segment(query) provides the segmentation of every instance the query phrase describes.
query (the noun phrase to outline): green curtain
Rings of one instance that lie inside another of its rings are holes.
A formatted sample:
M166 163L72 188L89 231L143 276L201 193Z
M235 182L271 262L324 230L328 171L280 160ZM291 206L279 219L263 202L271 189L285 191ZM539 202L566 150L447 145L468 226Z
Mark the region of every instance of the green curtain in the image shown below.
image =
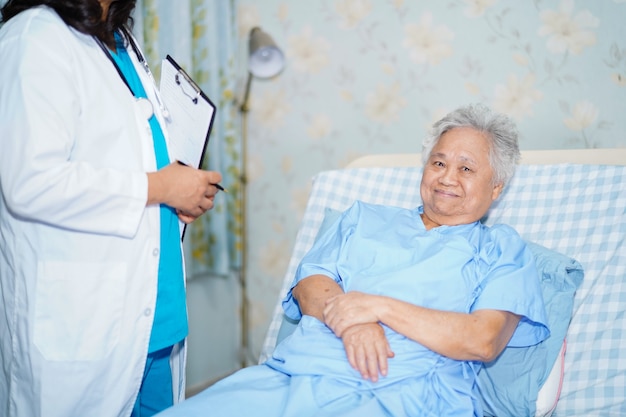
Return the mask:
M185 238L187 278L203 275L225 275L234 268L239 266L241 242L240 173L240 153L239 114L235 100L236 73L235 61L237 42L235 0L180 0L174 1L138 0L134 16L135 20L134 32L143 48L158 83L162 58L169 54L187 71L218 108L204 161L204 168L219 171L223 176L222 185L228 189L228 193L220 193L216 196L214 209L210 211L187 227Z

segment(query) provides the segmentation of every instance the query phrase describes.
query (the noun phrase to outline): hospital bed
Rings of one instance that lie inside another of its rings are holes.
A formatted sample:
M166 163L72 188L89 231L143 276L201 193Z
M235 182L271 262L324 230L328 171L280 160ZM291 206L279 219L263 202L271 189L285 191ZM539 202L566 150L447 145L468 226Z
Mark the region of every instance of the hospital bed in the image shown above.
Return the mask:
M525 151L515 176L484 219L487 224L504 223L511 225L529 242L541 274L542 288L552 334L545 342L529 348L506 349L498 359L480 372L482 398L486 416L555 416L559 417L626 416L626 148L573 150ZM270 355L274 347L297 325L284 317L280 301L289 289L298 263L313 243L318 233L332 218L358 200L380 204L414 207L420 204L419 187L421 176L420 154L367 155L340 169L321 172L314 176L312 189L260 358L261 363ZM199 403L193 405L200 415L211 415L210 406ZM175 406L169 412L168 417L190 417Z
M548 301L549 319L553 331L549 340L523 353L516 352L499 366L500 370L487 378L494 386L485 392L485 415L506 416L626 416L626 148L620 149L602 149L522 151L522 162L510 184L484 220L487 224L506 223L516 228L523 238L538 245L545 284L544 296ZM312 190L260 358L261 363L270 355L275 345L297 325L283 316L280 301L288 289L299 261L312 244L325 219L348 208L355 200L407 207L420 205L419 184L421 176L421 159L419 154L364 155L344 168L321 172L314 177Z

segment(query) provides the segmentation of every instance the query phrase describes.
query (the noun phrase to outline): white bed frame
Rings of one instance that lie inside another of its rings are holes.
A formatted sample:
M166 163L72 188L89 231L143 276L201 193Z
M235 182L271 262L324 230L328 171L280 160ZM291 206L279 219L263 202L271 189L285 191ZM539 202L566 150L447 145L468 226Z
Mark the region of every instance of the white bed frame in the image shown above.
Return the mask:
M626 148L607 148L603 149L570 149L548 150L535 150L521 151L522 157L521 164L553 164L566 163L589 164L620 165L626 165ZM346 166L349 168L422 166L421 153L404 153L402 154L375 154L363 156L353 161Z

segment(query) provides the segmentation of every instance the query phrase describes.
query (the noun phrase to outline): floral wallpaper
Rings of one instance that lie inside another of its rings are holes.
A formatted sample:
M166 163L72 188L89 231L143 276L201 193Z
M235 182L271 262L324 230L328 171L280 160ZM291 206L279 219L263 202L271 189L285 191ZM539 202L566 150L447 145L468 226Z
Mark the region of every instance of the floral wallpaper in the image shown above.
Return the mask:
M310 188L312 176L319 171L341 167L356 157L370 153L419 152L428 127L445 113L468 102L483 102L514 117L521 132L521 149L626 147L626 1L622 0L412 0L324 0L308 1L268 0L238 0L237 7L240 76L245 79L247 35L251 27L258 26L270 34L286 55L287 67L273 80L253 80L249 118L249 266L248 273L253 349L258 354L273 313Z

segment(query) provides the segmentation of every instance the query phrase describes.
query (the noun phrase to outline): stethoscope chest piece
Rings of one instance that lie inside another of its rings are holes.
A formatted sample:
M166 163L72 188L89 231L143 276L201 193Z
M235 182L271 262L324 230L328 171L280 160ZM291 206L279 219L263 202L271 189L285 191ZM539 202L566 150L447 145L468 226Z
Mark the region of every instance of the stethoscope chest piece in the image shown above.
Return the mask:
M147 120L148 120L153 116L154 112L154 110L152 104L148 99L144 98L140 98L136 99L136 105L143 117Z

